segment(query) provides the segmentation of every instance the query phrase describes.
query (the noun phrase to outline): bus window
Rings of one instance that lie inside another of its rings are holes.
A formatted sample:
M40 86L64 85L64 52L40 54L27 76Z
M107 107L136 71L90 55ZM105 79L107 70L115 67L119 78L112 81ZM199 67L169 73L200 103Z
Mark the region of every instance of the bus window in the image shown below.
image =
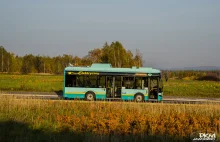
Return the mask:
M157 77L152 77L151 79L151 83L150 81L151 85L150 84L151 88L152 89L156 89L157 87Z
M96 88L97 86L97 76L90 75L92 76L85 76L85 81L86 87L91 88Z
M98 87L101 88L105 88L105 76L97 76L98 80L97 78L98 83Z
M123 87L125 87L127 89L133 89L134 87L134 77L123 77L123 84L122 82Z
M142 78L140 77L136 77L135 80L135 89L142 89L142 85L143 87L142 82Z
M76 85L76 76L74 75L66 75L66 78L65 87L72 87Z
M85 87L84 76L77 76L76 79L76 85L73 87Z
M143 89L148 86L147 83L147 78L145 77L136 77L135 80L135 89Z

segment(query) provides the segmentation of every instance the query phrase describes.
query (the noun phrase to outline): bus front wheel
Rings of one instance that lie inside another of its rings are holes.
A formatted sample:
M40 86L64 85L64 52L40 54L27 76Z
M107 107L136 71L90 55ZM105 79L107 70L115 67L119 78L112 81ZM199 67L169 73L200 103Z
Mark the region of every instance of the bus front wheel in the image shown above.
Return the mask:
M85 99L88 101L94 101L95 99L95 94L92 92L87 92L85 95Z
M135 101L138 102L143 102L144 99L142 94L136 94L135 97Z

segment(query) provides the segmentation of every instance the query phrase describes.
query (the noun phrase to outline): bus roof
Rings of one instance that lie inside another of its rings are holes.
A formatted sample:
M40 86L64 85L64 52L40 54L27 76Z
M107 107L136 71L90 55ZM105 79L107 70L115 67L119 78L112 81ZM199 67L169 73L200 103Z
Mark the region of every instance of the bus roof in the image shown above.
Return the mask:
M131 68L114 68L110 65L112 64L97 63L93 63L92 66L88 67L67 67L66 66L65 71L80 71L97 72L110 72L127 73L161 73L161 71L160 70L146 67L141 67L137 68L134 66Z

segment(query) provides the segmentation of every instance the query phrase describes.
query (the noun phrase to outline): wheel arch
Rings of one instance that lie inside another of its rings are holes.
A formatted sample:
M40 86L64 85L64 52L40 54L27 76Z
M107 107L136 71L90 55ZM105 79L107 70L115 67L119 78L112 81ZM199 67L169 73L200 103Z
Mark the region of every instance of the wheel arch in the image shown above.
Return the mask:
M136 97L138 95L142 95L143 98L144 96L144 94L140 92L138 92L133 96Z

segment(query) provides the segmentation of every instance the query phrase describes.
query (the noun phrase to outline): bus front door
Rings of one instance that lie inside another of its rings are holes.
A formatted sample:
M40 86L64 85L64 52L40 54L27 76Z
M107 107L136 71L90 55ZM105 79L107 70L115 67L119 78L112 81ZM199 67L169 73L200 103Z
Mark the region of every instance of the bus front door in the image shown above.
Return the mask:
M155 99L159 101L162 101L162 94L163 96L162 89L162 85L160 85L160 78L158 77L152 77L147 80L151 81L149 83L149 85L150 99Z
M110 98L116 98L120 99L121 97L121 88L122 90L121 80L122 80L120 76L107 76L107 80L106 78L107 83L106 92L107 96L105 97Z
M110 98L114 98L115 94L114 88L115 88L114 84L115 85L114 81L115 83L115 77L111 76L107 76L106 79L106 94L107 96L105 97Z

